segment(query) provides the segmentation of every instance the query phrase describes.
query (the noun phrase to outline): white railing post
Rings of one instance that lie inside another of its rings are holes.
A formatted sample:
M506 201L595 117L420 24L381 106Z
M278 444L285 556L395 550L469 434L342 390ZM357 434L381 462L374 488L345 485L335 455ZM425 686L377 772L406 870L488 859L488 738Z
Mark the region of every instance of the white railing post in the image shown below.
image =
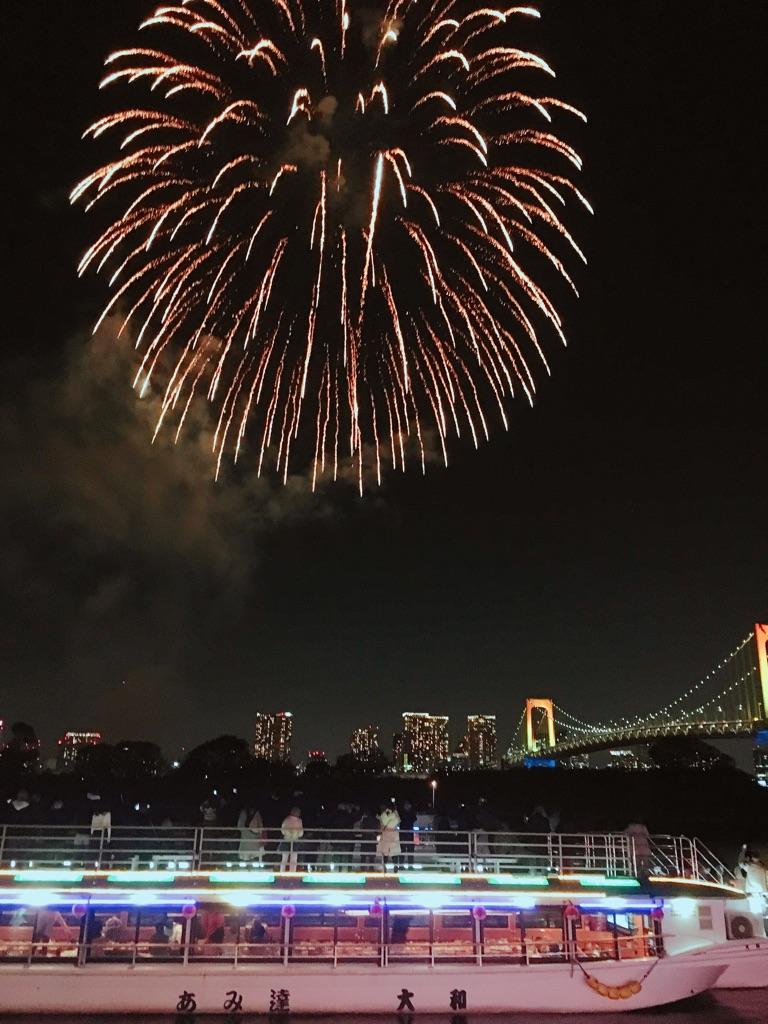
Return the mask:
M694 839L690 846L691 868L693 872L693 878L699 880L700 876L698 866L698 848Z
M183 962L184 966L188 966L189 962L191 941L193 922L194 918L185 918L183 933L183 942L184 946L183 955Z

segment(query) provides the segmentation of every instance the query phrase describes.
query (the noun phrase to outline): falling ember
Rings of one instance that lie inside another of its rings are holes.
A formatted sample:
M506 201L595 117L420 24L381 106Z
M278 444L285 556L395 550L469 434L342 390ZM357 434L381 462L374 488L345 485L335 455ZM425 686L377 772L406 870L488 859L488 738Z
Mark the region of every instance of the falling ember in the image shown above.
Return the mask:
M92 124L84 136L115 141L116 156L74 188L71 201L112 209L114 220L86 252L79 268L107 272L111 294L101 319L119 310L142 355L134 383L139 395L163 394L156 433L169 424L177 441L194 402L215 406L213 465L217 479L226 459L274 468L285 481L290 471L308 471L313 483L350 465L359 483L381 479L386 463L403 470L410 455L425 468L428 438L447 465L449 437L489 438L494 423L507 429L510 399L535 400L536 366L549 373L542 334L566 340L552 292L560 280L575 291L559 248L584 258L561 216L572 199L592 210L572 179L581 157L559 133L560 122L584 114L550 94L553 70L526 47L514 48L515 28L540 17L535 7L484 8L469 0L388 0L377 27L370 22L370 3L358 0L169 0L140 26L154 38L146 45L111 54L101 88L131 91L135 101Z

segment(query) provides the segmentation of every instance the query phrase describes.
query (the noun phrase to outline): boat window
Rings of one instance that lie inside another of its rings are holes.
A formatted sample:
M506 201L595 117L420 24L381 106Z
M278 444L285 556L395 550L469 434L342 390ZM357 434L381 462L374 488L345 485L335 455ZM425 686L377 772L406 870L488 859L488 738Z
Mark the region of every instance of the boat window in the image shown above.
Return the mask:
M436 913L433 918L433 940L436 956L440 959L448 958L453 959L458 958L473 957L475 950L475 923L470 914Z
M37 960L74 959L77 954L80 919L63 909L55 907L20 907L0 913L0 960Z
M513 926L516 915L496 914L488 914L483 922L485 930L494 929L506 929Z
M533 910L524 912L519 915L520 921L520 926L527 930L534 929L549 929L562 930L563 922L563 911L562 907L543 907Z

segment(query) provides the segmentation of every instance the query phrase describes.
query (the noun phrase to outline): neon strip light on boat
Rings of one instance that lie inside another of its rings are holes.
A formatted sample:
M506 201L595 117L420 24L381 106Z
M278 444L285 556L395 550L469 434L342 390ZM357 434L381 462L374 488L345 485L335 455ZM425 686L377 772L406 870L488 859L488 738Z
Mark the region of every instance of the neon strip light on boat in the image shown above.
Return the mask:
M322 872L324 873L310 873L302 875L302 882L306 884L329 885L342 885L346 884L357 885L364 885L368 877L364 874L339 874Z
M167 872L151 870L152 871L128 871L111 873L107 875L107 882L122 883L138 883L169 884L174 882L176 878L176 874L172 872Z
M239 884L243 883L254 884L262 884L269 885L275 883L275 876L273 873L254 871L233 871L229 872L215 872L206 876L209 881L214 884Z
M510 892L507 899L500 891L487 900L484 894L443 890L405 893L397 890L338 890L329 893L301 891L294 888L286 889L252 890L247 888L166 890L152 890L111 889L102 887L97 889L72 889L56 890L48 888L0 889L0 905L29 905L64 904L77 901L96 904L173 905L211 901L227 902L233 905L250 905L279 906L285 903L294 903L313 907L369 904L374 899L384 899L389 906L422 907L470 907L479 902L509 908L538 905L557 905L567 901L581 903L584 892ZM594 902L606 897L607 893L593 892L588 895Z
M560 875L556 876L558 881L569 883L577 880L582 886L589 887L603 887L640 888L640 883L637 879L628 877L610 877L603 875Z
M17 872L13 874L13 878L14 882L21 883L36 882L41 883L57 883L70 882L77 883L82 882L85 872L81 871L74 871L66 869L58 870L30 869Z
M406 885L449 885L456 886L461 884L462 878L460 875L455 875L435 873L425 873L415 874L401 873L396 876L399 882Z
M688 879L669 876L650 876L648 880L651 883L682 885L698 888L706 888L715 889L734 896L743 897L744 893L740 890L726 884L702 880Z

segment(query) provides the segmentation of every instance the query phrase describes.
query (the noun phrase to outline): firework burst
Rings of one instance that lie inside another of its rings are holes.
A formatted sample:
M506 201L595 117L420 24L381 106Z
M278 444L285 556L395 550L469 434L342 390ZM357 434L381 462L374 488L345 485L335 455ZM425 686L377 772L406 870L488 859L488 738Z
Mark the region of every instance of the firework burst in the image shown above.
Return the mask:
M409 452L425 463L425 437L435 437L446 463L449 435L487 438L493 421L507 426L508 402L518 394L533 402L536 366L548 367L538 333L544 325L565 341L556 305L534 277L547 265L572 286L557 248L581 252L560 217L570 198L588 204L571 180L581 160L553 129L556 117L581 113L537 87L554 76L544 59L511 44L517 26L540 15L531 7L486 8L465 0L391 0L377 15L352 0L178 0L159 7L142 25L151 41L110 55L101 88L130 86L139 99L91 125L85 136L114 138L119 154L76 186L71 199L109 207L116 218L84 255L79 269L107 272L112 294L102 318L120 309L124 330L131 324L142 356L135 383L141 394L158 387L163 399L157 430L169 423L178 438L196 397L212 403L218 420L212 443L217 476L225 456L252 458L258 470L311 466L313 482L351 460L361 485L369 469L380 480L384 463L404 470Z

